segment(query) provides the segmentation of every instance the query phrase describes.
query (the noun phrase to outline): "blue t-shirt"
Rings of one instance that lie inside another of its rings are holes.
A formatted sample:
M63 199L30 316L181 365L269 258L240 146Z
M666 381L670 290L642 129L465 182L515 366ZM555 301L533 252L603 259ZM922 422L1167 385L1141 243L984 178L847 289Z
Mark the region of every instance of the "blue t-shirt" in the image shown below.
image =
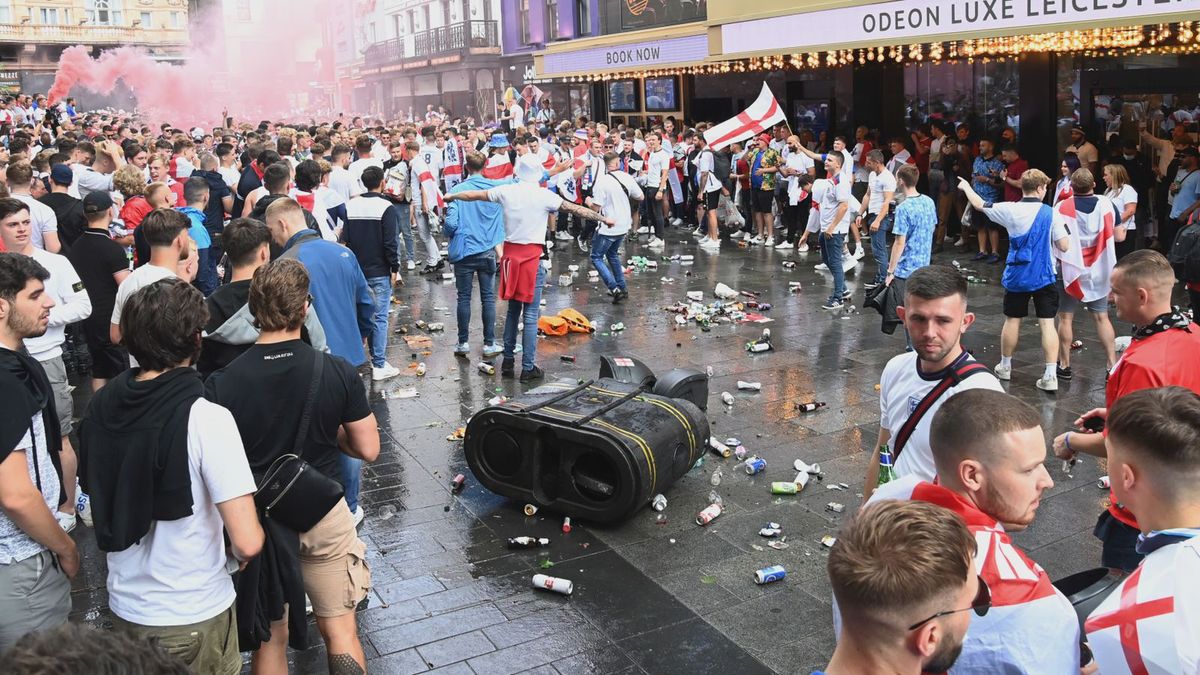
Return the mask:
M750 184L753 189L761 189L765 175L757 173L758 169L762 167L762 161L765 156L766 152L756 152L752 161L750 168Z
M1170 213L1170 217L1174 219L1178 218L1200 198L1200 170L1194 170L1190 172L1181 168L1176 175L1175 181L1181 184L1180 190L1176 193Z
M997 155L987 160L982 155L975 158L972 169L972 187L979 196L986 202L1000 202L1002 195L1000 187L989 181L985 182L977 181L975 177L984 177L990 179L995 179L1004 175L1004 165Z
M894 273L897 278L906 279L919 268L926 266L930 263L934 231L938 220L935 204L929 196L921 195L907 197L897 208L892 228L893 235L905 237L904 247Z

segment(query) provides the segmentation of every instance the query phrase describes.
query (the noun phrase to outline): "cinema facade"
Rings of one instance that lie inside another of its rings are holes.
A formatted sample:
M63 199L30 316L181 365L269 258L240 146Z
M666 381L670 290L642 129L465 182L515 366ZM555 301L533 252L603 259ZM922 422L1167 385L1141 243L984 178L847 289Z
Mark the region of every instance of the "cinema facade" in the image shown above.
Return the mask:
M639 30L603 31L598 35L548 43L533 55L535 76L544 82L590 85L592 116L643 125L670 115L692 121L726 119L750 104L766 81L787 111L793 127L806 128L816 136L850 132L862 123L886 136L903 135L925 121L967 122L978 136L1013 127L1025 157L1035 166L1055 166L1073 125L1083 126L1091 139L1136 137L1143 126L1153 132L1176 111L1196 110L1200 93L1200 0L893 0L888 2L763 0L752 3L712 0L700 12L682 13L693 20ZM601 17L610 3L619 4L621 18L635 10L652 11L657 3L643 0L589 0L599 3Z

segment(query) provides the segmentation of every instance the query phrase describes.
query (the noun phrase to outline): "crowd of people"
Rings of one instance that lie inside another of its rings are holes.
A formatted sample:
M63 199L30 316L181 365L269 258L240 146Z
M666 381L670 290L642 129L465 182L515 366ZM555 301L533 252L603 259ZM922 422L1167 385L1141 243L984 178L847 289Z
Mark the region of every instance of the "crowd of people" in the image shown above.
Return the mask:
M542 286L556 248L576 247L588 255L612 304L628 299L622 251L662 252L670 228L687 231L708 256L761 245L795 259L817 247L832 290L821 308L838 312L851 296L845 275L860 268L861 287L904 327L906 347L880 375L880 432L863 486L867 506L848 523L828 559L840 637L828 673L955 672L1144 672L1150 648L1160 672L1195 672L1200 652L1179 626L1197 625L1200 512L1200 330L1173 301L1179 281L1200 302L1199 155L1185 131L1104 156L1076 129L1058 181L1021 159L1014 134L995 141L935 123L881 144L866 126L822 149L784 124L730 143L670 118L648 130L507 110L494 125L479 125L430 108L420 126L363 120L193 128L151 127L130 116L48 109L42 96L0 115L0 178L0 395L5 402L0 441L0 643L21 664L65 623L80 555L69 533L82 520L106 556L108 600L117 627L136 638L153 638L199 673L236 673L247 650L255 672L285 672L288 646L306 647L305 606L315 615L333 673L363 672L367 667L354 616L370 585L359 498L362 464L379 456L380 438L361 377L382 383L401 373L387 358L391 301L415 275L453 274L458 297L456 355L470 358L473 290L479 286L483 359L500 358L500 374L529 384L546 376L536 361ZM1105 402L1052 441L1052 455L1070 462L1080 453L1107 458L1113 498L1094 529L1103 544L1102 565L1129 576L1081 629L1070 602L1009 535L1032 524L1042 495L1051 487L1041 413L1002 390L1031 301L1040 332L1044 367L1034 386L1049 393L1071 377L1072 317L1081 304L1094 319L1107 361ZM968 308L967 271L931 261L935 252L974 243L972 264L1000 272L1004 295L1000 363L981 365L960 343L977 318ZM67 329L81 331L90 359L90 402L77 416L62 352ZM1171 603L1129 641L1128 599ZM1119 346L1108 305L1134 333ZM496 335L496 301L509 301L501 335ZM287 494L303 475L304 501Z

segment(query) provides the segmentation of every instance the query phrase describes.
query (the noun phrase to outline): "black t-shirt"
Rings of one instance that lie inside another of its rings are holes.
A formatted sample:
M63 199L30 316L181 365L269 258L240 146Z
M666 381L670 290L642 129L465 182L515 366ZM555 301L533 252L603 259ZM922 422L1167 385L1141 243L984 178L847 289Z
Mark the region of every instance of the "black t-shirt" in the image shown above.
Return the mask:
M118 287L113 274L129 268L129 262L124 248L110 238L106 230L87 229L76 241L66 256L76 271L87 292L92 305L92 314L83 322L88 331L101 331L100 335L107 335Z
M362 420L371 413L363 384L353 366L342 358L318 352L299 339L273 344L256 344L226 367L212 374L206 382L206 398L230 410L236 420L252 471L260 475L280 456L294 451L295 438L312 380L314 359L318 357L325 360L302 457L326 476L339 479L337 432L342 424Z
M55 212L58 225L58 231L61 242L68 250L78 239L87 227L87 223L82 206L82 201L64 193L50 193L41 197L39 201L48 206Z

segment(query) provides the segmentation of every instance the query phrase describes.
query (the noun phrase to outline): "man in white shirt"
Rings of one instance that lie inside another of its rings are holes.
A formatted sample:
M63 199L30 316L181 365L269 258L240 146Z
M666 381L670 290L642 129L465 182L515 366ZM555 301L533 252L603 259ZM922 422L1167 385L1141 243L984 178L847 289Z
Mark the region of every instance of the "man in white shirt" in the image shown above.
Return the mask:
M863 200L866 204L866 214L859 217L857 227L865 224L869 226L873 256L877 266L875 277L871 282L864 284L864 288L871 289L885 282L888 266L887 234L890 229L892 203L896 193L897 185L895 175L885 167L883 153L878 149L869 151L866 158L868 188Z
M614 225L616 221L593 210L565 200L539 185L546 172L534 156L527 154L518 159L515 170L517 182L486 190L469 190L446 195L445 200L489 201L502 204L506 234L503 257L500 263L498 297L509 301L503 344L502 376L511 377L515 374L515 351L519 324L523 326L521 383L544 378L544 372L536 365L537 325L540 314L540 301L545 269L539 262L544 252L547 215L561 209L573 214L584 220Z
M644 171L644 199L641 204L642 212L642 223L652 223L652 240L664 241L664 205L668 197L667 183L672 155L662 147L662 136L656 132L651 132L644 137L648 153Z
M785 240L774 247L778 250L789 250L801 245L802 252L807 250L807 237L800 234L800 228L807 223L808 214L812 205L810 188L815 174L815 165L811 158L800 151L802 145L798 136L792 135L786 139L787 151L781 173L786 179L786 198L783 210L783 221L786 227Z
M350 158L351 152L348 146L339 144L332 147L331 154L331 170L328 187L340 197L343 203L347 202L351 199L357 180L351 176L347 168L350 164Z
M190 256L193 243L188 232L191 223L186 216L174 209L156 209L147 215L139 226L151 250L150 261L136 269L119 285L110 324L110 339L113 344L122 344L121 322L124 305L132 295L142 288L162 279L177 276L178 264ZM136 368L137 364L131 353L130 365Z
M601 222L591 244L590 257L592 263L616 304L628 297L619 252L622 241L632 226L631 200L640 202L646 197L630 174L618 170L619 155L613 151L603 156L607 171L597 179L592 196L588 201L588 206L599 209L601 213L613 219L612 226Z
M851 208L852 202L857 208L857 201L851 196L851 182L842 171L844 155L836 152L824 155L824 164L829 180L829 188L824 190L819 201L819 218L822 242L822 256L824 263L833 276L834 290L822 308L830 311L841 309L846 293L843 261L845 237L850 228L850 213L855 210Z
M48 272L29 257L5 251L0 256L0 399L4 413L0 428L0 618L0 649L7 650L26 633L47 630L65 624L71 608L70 581L79 570L80 558L74 541L65 533L53 515L60 503L62 478L55 461L57 429L52 400L45 392L45 374L37 361L22 354L24 339L37 337L47 330L54 301L43 289Z
M373 142L369 135L364 133L359 135L355 142L355 149L358 154L358 159L351 163L347 170L351 181L350 186L350 196L356 196L366 193L366 189L361 180L362 173L367 167L374 166L383 169L383 159L372 156Z
M94 395L80 425L80 464L84 487L93 500L97 546L107 554L109 606L116 626L144 639L154 638L195 672L235 675L241 670L234 605L235 589L230 575L260 553L265 539L254 501L255 483L235 420L228 410L203 399L203 380L192 366L201 348L198 339L208 317L202 294L184 280L168 277L136 292L125 305L126 346L142 366L122 373Z
M81 141L72 152L72 169L75 173L73 182L68 192L71 196L81 199L93 191L113 192L113 174L125 163L124 154L115 143L105 140L95 144L88 141Z
M49 206L33 198L31 194L32 168L28 162L17 162L9 165L6 170L6 177L12 197L25 204L30 217L32 246L57 254L61 249L61 243L59 238L57 216Z
M974 322L976 316L967 309L967 281L952 268L945 266L926 266L913 273L907 281L903 306L896 309L912 340L914 350L892 358L884 368L880 382L880 429L874 452L868 464L864 495L875 489L878 477L880 448L888 444L893 454L896 473L902 477L914 474L923 480L932 480L937 473L929 441L929 431L934 414L943 403L958 392L978 388L1002 391L999 381L983 367L947 389L935 400L925 402L926 397L944 380L958 376L957 372L974 363L974 358L961 347L961 337ZM907 426L908 437L904 439L896 438ZM910 425L910 420L918 411L922 414Z
M696 157L694 170L697 177L696 185L700 195L698 200L705 219L707 234L698 242L701 247L715 251L719 250L720 240L717 217L717 209L721 194L728 196L729 192L715 175L714 153L707 147L707 142L703 134L696 134L695 143L698 150ZM773 246L773 238L766 239L766 246Z
M0 238L5 250L31 257L50 274L44 281L45 291L54 301L55 305L51 310L47 329L42 335L24 339L25 350L43 366L53 394L62 440L60 461L63 472L63 485L66 498L55 515L65 530L70 532L75 526L75 491L76 457L69 440L73 425L73 400L62 353L66 326L91 316L92 306L89 296L73 266L64 256L37 248L32 244L30 214L24 203L13 199L0 199Z

